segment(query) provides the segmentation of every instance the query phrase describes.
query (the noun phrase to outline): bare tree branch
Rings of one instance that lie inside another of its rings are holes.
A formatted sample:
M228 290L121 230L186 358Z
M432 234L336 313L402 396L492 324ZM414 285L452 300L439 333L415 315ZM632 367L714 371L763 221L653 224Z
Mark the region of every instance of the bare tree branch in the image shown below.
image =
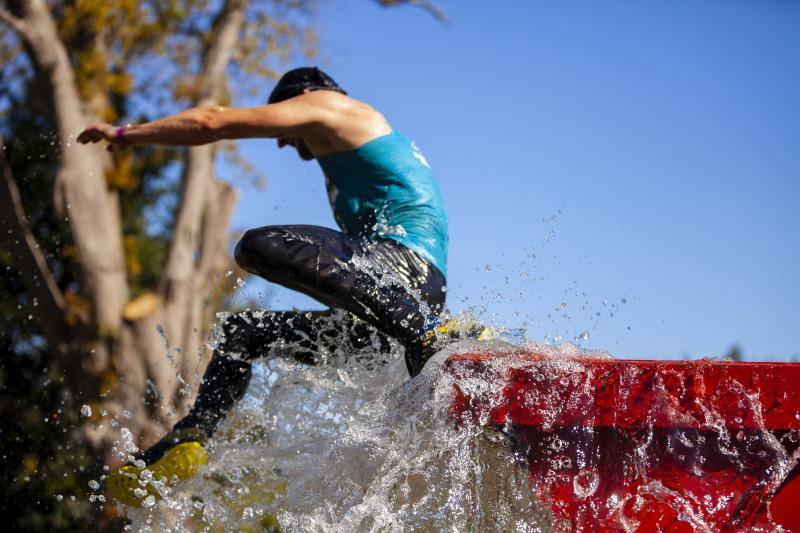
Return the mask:
M176 286L195 274L194 258L199 242L200 225L207 198L206 191L213 179L213 149L209 146L200 146L187 149L182 196L173 239L162 279L161 290L167 303L176 300ZM243 23L248 0L229 0L223 7L212 31L212 38L206 51L198 78L198 93L196 105L214 105L225 85L225 69L231 58L239 31Z
M37 301L39 309L35 316L51 348L57 353L66 353L68 327L65 318L66 303L60 290L32 233L25 215L20 194L5 155L4 150L0 148L0 171L3 183L0 189L0 226L8 230L0 232L5 249L11 253L21 273L25 287L30 296ZM0 136L0 147L4 141Z
M203 284L201 293L204 297L195 299L193 307L188 310L188 320L184 327L189 328L196 327L192 325L207 319L208 304L211 299L206 296L211 290L210 280L215 279L215 273L219 273L227 262L227 249L229 241L229 223L238 199L235 189L227 183L215 180L208 189L207 201L202 223L196 279ZM200 359L190 360L187 356L183 359L181 371L190 388L194 389L199 383L199 372L207 361L204 356L209 354L201 352Z
M23 20L15 16L8 11L0 7L0 20L4 21L18 32L20 33L24 33L28 30Z
M241 29L245 19L245 14L250 0L228 0L219 15L212 28L213 37L207 48L199 78L199 88L197 105L213 105L218 103L226 84L225 70L230 62Z
M448 21L446 14L432 2L428 0L376 0L379 5L390 7L405 4L410 4L421 8L427 11L438 20L443 23Z
M160 290L164 300L163 313L167 337L175 348L177 362L182 374L191 381L188 371L204 358L199 336L206 313L204 295L210 281L203 276L201 264L205 249L209 246L205 241L203 225L209 211L225 207L218 204L221 199L212 193L219 192L215 178L214 165L215 150L211 145L189 147L186 152L180 207L166 265L162 274ZM200 106L218 104L226 87L225 71L234 52L250 0L227 0L223 5L213 25L198 74L194 104ZM175 395L178 406L185 400L181 395ZM227 232L227 218L223 229ZM166 397L171 391L162 391Z
M228 231L230 219L237 202L237 195L235 189L229 184L217 180L209 190L207 205L204 215L203 227L200 246L200 257L198 265L198 271L201 277L208 278L220 264L220 259L226 256L229 239Z

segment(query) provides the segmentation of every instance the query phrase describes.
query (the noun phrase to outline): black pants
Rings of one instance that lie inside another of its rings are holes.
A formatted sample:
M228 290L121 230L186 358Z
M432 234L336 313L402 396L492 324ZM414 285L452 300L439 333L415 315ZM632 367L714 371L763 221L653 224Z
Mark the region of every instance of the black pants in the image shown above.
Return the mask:
M406 363L411 376L418 374L426 361L422 341L425 330L441 310L445 299L445 279L441 272L418 255L393 240L383 239L364 240L318 226L291 225L263 227L247 231L236 247L235 259L242 268L265 279L306 294L331 307L349 311L334 324L330 319L332 311L296 312L248 312L231 315L222 326L224 336L204 374L195 404L190 412L174 428L199 427L211 435L227 412L244 394L251 376L251 359L267 356L289 356L309 364L318 362L321 355L342 348L343 338L355 352L370 347L388 348L387 336L395 339L405 346Z

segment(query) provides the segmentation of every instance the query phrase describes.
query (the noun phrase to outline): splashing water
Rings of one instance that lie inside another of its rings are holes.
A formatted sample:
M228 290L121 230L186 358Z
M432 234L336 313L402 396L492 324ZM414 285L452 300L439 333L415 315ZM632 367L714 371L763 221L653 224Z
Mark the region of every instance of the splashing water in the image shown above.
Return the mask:
M326 354L327 365L308 366L286 359L270 359L256 364L248 393L229 416L209 446L209 464L198 477L184 482L173 491L160 487L164 498L127 511L133 531L178 530L259 530L279 524L284 531L384 531L422 528L443 529L493 525L525 531L541 529L547 522L547 511L538 507L526 485L524 468L508 460L509 448L499 433L475 425L456 427L452 422L453 379L441 366L449 353L506 348L503 342L460 341L433 357L419 377L409 381L401 349L396 345L390 354L358 353Z
M649 526L642 510L664 505L687 531L708 531L720 515L730 516L734 497L755 469L768 473L760 485L778 485L797 464L797 429L777 436L764 429L763 416L743 408L756 423L737 433L722 421L716 404L699 402L688 415L662 387L685 386L664 381L648 403L643 428L613 429L566 423L577 412L596 415L604 397L579 359L613 362L605 353L584 351L573 345L512 344L501 340L482 341L462 340L445 346L416 378L409 381L399 346L390 353L327 353L325 365L307 366L285 359L271 359L255 365L251 387L209 446L209 464L196 478L183 482L171 491L162 487L162 500L149 499L143 508L128 510L133 531L261 531L265 530L302 531L555 531L607 529L635 531ZM693 476L704 481L714 461L733 467L728 474L687 491L677 491L670 482ZM480 371L463 372L448 358L457 354L485 354ZM637 375L623 375L616 392L636 395ZM735 381L725 384L734 402L747 403L749 396ZM678 465L666 477L657 474L665 453ZM700 414L704 431L692 431L687 417ZM545 358L534 366L521 353L539 353ZM527 429L515 405L536 419ZM778 529L768 518L760 523L760 530ZM650 526L661 527L668 523L661 513ZM682 425L688 429L665 433L662 428ZM602 463L615 449L617 464ZM714 491L720 483L732 486L731 491ZM514 389L515 383L528 379L526 387Z

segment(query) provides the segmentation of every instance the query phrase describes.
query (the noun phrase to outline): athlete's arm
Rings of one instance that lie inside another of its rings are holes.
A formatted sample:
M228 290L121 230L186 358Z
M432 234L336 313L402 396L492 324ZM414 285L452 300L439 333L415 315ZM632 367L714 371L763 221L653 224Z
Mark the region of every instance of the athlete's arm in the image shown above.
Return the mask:
M151 122L119 128L106 124L97 124L86 129L78 137L78 143L94 143L105 140L111 143L110 149L131 145L144 145L148 144L189 146L208 144L219 140L261 137L302 137L308 129L323 124L330 113L310 95L302 95L280 103L250 108L200 107L191 109Z

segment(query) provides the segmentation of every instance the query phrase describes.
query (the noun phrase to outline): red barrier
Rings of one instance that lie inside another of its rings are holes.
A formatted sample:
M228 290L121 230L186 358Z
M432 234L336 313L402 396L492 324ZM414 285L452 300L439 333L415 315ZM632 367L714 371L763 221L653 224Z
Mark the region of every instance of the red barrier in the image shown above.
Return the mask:
M528 466L533 490L552 510L556 521L567 521L574 530L682 531L775 529L776 525L800 533L800 471L797 461L800 421L800 363L743 363L712 361L637 361L547 357L533 352L501 355L469 354L450 356L445 367L455 379L455 398L451 413L459 420L471 419L502 428Z

